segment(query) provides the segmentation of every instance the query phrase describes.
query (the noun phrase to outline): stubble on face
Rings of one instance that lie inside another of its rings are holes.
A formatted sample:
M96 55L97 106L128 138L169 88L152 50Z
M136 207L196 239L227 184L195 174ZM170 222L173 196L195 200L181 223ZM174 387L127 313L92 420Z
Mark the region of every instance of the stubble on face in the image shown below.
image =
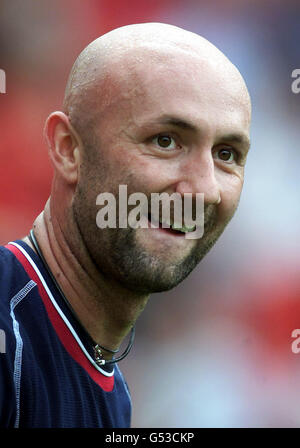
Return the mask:
M156 253L154 254L147 251L137 242L136 229L117 229L109 237L112 249L111 260L113 265L116 269L119 281L128 288L143 293L152 293L166 291L175 287L185 279L196 267L213 246L223 231L225 229L216 226L216 210L215 207L207 221L205 236L194 245L188 254L174 262L166 260L162 253L161 257Z
M121 136L127 130L130 116L134 127L139 127L140 115L144 111L144 116L151 115L156 106L161 114L175 108L179 112L186 108L190 114L190 105L195 103L194 89L187 89L189 94L186 101L177 93L182 84L190 86L190 72L186 72L179 85L172 84L174 89L165 94L166 104L161 101L161 81L153 86L153 71L160 73L164 71L167 63L173 69L167 73L176 73L179 79L177 60L183 53L175 54L176 58L166 59L165 53L158 52L159 58L155 55L153 67L146 64L150 52L148 48L141 70L143 77L143 83L138 83L139 77L128 79L128 59L123 57L117 60L118 65L111 68L112 72L108 71L109 76L95 89L90 91L93 102L86 102L86 109L78 108L73 107L72 120L83 140L85 155L72 205L72 213L82 241L90 257L101 274L111 281L115 281L132 291L146 293L159 292L173 288L186 278L215 244L235 212L238 202L241 185L240 179L235 177L231 184L233 200L228 200L222 214L220 207L211 203L205 207L205 221L204 234L202 238L186 245L180 253L173 248L168 257L167 244L152 246L152 240L147 241L147 229L115 228L98 229L96 222L97 207L96 198L98 194L106 192L113 193L117 199L119 185L128 185L128 194L135 192L145 193L149 201L154 183L151 178L152 172L157 171L161 159L150 154L141 158L136 157L138 144L133 137L128 150L128 141ZM211 114L212 104L220 99L215 86L210 90L212 68L209 66L209 74L202 90L209 107L208 129L215 123L215 113ZM144 184L131 170L129 157L132 157L141 179L143 174L138 162L145 161L144 166L149 167ZM140 61L135 50L131 68L134 74L138 74L136 66L141 67ZM230 103L223 108L228 121L227 112L236 105L235 101L231 102L231 97L235 97L236 91L229 95ZM88 116L91 110L97 111L97 117L89 122L82 118ZM205 118L207 114L204 101L202 108L198 105L193 111L203 110ZM110 98L112 104L102 100L102 93ZM167 179L165 184L159 183L161 189L171 186ZM202 57L211 61L210 50ZM106 136L106 145L101 140L101 130ZM224 71L224 61L222 57L218 66ZM225 120L223 116L217 122L222 128ZM148 89L148 98L143 93L142 86ZM240 82L230 82L234 86L240 86ZM216 85L223 85L217 77ZM122 100L126 106L122 114ZM161 170L163 179L167 171ZM114 154L108 154L107 146ZM81 105L81 99L77 98L78 104ZM101 106L95 104L99 99ZM120 70L126 64L126 70ZM74 88L74 95L79 90ZM87 93L84 98L89 97ZM119 147L121 151L117 154ZM122 161L117 160L122 157Z
M98 209L96 205L96 197L99 193L112 192L117 200L117 223L118 221L118 188L120 184L129 186L128 194L138 191L134 184L134 175L126 173L118 185L114 181L113 176L110 172L110 167L103 158L99 158L99 142L94 138L91 142L85 141L85 150L88 155L82 168L82 174L75 193L72 208L74 220L90 257L101 274L109 281L114 281L131 291L143 294L148 294L170 290L183 281L195 268L214 245L223 232L233 213L225 222L219 219L217 205L207 205L204 209L204 234L201 239L195 240L188 253L183 256L179 254L175 260L166 258L164 246L160 251L152 251L143 247L138 236L138 232L153 231L149 229L119 228L111 228L99 229L96 224L96 216ZM151 192L144 192L150 205Z

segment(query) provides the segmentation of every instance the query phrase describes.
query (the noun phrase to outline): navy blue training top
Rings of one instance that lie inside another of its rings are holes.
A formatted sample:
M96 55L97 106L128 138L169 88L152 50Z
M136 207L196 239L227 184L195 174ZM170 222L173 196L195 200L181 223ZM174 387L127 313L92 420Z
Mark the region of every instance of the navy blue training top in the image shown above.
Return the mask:
M0 427L47 428L95 428L99 427L110 428L130 427L131 401L127 385L119 368L116 364L113 369L100 367L94 362L93 349L86 335L72 315L37 254L24 241L18 240L0 248Z

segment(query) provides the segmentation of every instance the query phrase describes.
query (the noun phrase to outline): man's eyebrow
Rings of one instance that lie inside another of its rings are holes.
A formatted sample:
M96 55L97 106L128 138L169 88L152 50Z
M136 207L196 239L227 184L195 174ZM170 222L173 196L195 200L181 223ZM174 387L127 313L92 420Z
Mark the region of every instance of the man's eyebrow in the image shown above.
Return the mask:
M229 133L231 134L224 135L221 139L220 137L220 141L224 142L228 142L235 143L239 144L243 146L247 149L249 149L251 143L249 137L245 134L233 133Z
M175 126L180 128L184 130L195 132L199 132L199 128L192 123L186 120L175 117L167 116L158 121L162 124L166 124ZM230 142L240 144L247 149L251 148L250 147L250 141L249 137L245 134L235 133L229 133L219 138L220 142Z
M197 132L197 126L196 126L190 122L189 121L174 117L172 117L166 116L168 117L163 117L160 121L161 124L166 124L175 126L185 130L194 131L192 132Z

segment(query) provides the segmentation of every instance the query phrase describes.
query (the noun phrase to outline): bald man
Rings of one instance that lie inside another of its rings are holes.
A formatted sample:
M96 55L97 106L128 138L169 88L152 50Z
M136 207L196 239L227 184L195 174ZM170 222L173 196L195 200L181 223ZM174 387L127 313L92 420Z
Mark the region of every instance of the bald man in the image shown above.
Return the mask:
M0 327L6 334L6 354L1 354L0 399L0 421L2 426L29 427L129 427L131 407L128 389L117 363L128 353L133 341L134 325L152 293L171 289L188 276L218 239L237 208L243 184L245 162L249 147L250 99L245 83L235 66L214 46L202 37L171 25L150 23L126 26L112 31L94 41L84 49L75 62L68 81L62 111L53 112L47 119L45 133L54 170L51 194L42 213L36 218L30 235L1 248L1 278ZM128 194L141 193L148 199L153 193L204 195L204 232L202 238L186 239L187 228L177 228L171 218L169 229L162 226L99 228L96 219L99 208L97 196L108 191L119 205L119 185L126 186ZM123 354L116 353L128 334L128 345Z

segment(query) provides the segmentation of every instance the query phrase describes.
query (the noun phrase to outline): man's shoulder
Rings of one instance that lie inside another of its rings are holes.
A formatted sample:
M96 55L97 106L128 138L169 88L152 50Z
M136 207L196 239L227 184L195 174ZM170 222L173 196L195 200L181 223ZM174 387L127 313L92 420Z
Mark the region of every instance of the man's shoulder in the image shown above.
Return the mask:
M4 246L0 246L0 323L2 318L8 313L6 312L10 312L11 305L11 301L26 284L29 280L28 276L25 271L21 264L14 255L8 248Z
M6 245L0 245L0 280L5 280L16 274L20 277L25 272L21 264L11 249L16 245L14 242Z
M10 254L11 254L9 250L8 250L6 246L2 245L0 245L0 265L10 258Z
M8 268L13 266L15 261L15 257L11 251L9 250L7 246L1 245L0 248L0 276L2 276L6 273Z

